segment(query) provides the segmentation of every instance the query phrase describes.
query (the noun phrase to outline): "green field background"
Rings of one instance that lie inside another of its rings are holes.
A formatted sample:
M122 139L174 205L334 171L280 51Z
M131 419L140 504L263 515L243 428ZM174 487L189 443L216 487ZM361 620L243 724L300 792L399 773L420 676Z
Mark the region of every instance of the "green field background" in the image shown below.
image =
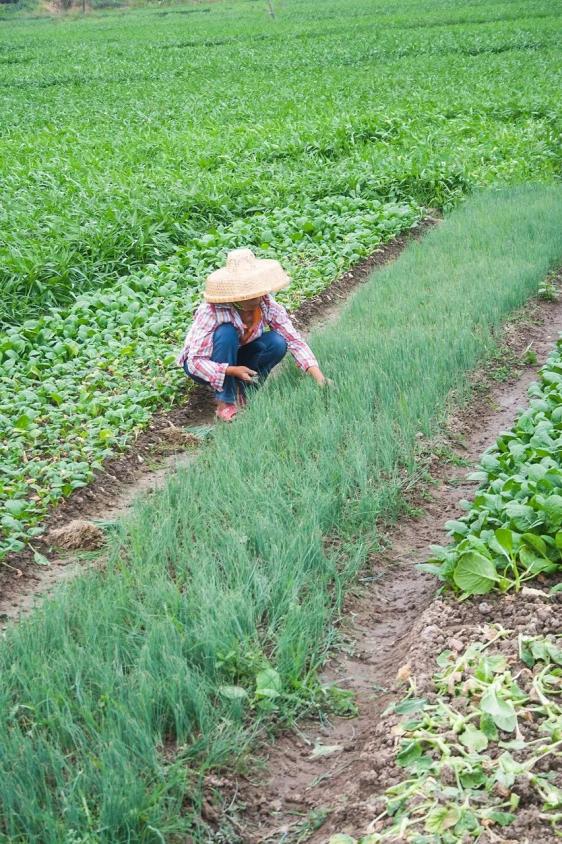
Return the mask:
M198 269L184 255L200 237L200 259L211 246L224 246L223 229L259 217L261 231L252 233L252 241L298 253L298 235L326 234L326 202L339 196L443 206L475 184L560 174L560 8L548 2L465 2L404 0L400 3L333 0L310 2L282 1L275 21L267 15L265 2L252 1L154 9L100 16L0 23L1 132L0 317L8 325L53 303L70 302L76 291L111 283L132 270L162 260L178 261L189 285ZM284 244L281 226L290 226L292 239Z
M287 724L300 715L341 710L350 704L344 693L322 687L316 674L334 640L334 629L349 583L378 544L377 523L399 513L402 492L415 470L419 434L432 435L451 389L462 391L476 362L495 348L495 334L505 317L534 293L548 272L562 260L562 190L541 186L490 192L474 197L359 290L337 321L313 336L312 343L335 387L323 392L289 366L258 395L234 426L223 426L190 469L171 476L164 490L141 502L113 539L106 566L84 574L7 632L0 654L0 841L54 844L119 844L200 841L245 841L233 828L209 830L200 813L205 774L222 767L251 762L251 744L273 724Z
M222 261L228 248L249 244L261 255L280 257L294 281L283 301L294 307L390 238L415 224L431 208L449 208L478 185L560 180L562 57L559 49L560 7L544 0L502 3L405 0L399 3L359 0L281 0L273 20L262 2L249 0L53 17L0 18L0 462L0 555L20 550L39 533L46 509L88 482L97 468L150 420L154 411L177 402L186 386L173 361L192 316L206 273Z

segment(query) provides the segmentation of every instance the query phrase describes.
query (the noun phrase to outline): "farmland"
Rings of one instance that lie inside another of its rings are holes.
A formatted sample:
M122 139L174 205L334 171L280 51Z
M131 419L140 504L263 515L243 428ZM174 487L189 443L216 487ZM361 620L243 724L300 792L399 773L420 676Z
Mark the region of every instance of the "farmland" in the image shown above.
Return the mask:
M397 739L394 753L388 761L391 772L364 839L365 844L382 844L387 841L438 841L444 844L495 840L494 833L516 841L556 841L561 819L562 793L560 771L560 691L562 652L558 621L560 527L562 523L558 452L555 441L559 435L561 340L529 390L530 404L483 455L473 478L481 484L472 502L465 502L466 515L446 524L454 543L444 548L435 545L433 561L420 567L443 578L466 601L468 596L494 595L484 622L478 608L469 602L462 606L447 593L426 611L416 633L439 620L435 632L447 643L435 661L435 643L413 645L408 656L420 666L404 700L394 703L383 716L382 732L388 734L391 725ZM331 838L332 844L356 844L352 836ZM491 827L494 831L490 840L484 836ZM523 584L535 581L530 589Z
M457 10L455 4L361 4L289 4L273 22L253 3L215 6L132 13L125 23L113 16L53 25L43 21L4 24L2 32L3 134L2 186L3 202L0 318L7 324L41 314L45 305L69 303L78 292L113 284L122 276L154 262L176 271L176 278L200 273L231 237L284 250L310 234L330 235L329 217L361 212L361 205L338 206L347 197L443 206L461 195L473 184L551 176L560 170L558 16L540 3L474 3ZM351 232L360 240L360 213ZM349 237L348 250L352 257L355 237Z
M419 448L441 430L450 396L467 396L471 370L497 350L497 337L506 319L538 292L556 297L550 273L562 264L560 15L546 2L282 0L273 18L254 0L56 17L0 15L0 187L0 556L9 566L40 542L49 509L87 484L110 456L127 448L156 413L186 401L185 378L173 363L208 273L237 245L281 259L294 283L280 298L292 309L328 287L333 280L429 214L444 219L361 287L337 317L309 340L333 386L321 391L289 366L255 396L233 426L217 427L189 469L172 473L161 491L140 500L126 519L112 524L98 563L7 629L0 647L0 841L49 844L245 842L244 830L208 816L208 780L218 771L251 768L254 747L301 718L353 715L352 694L321 679L350 588L373 554L384 546L383 523L399 532L406 490L420 481ZM377 813L364 830L342 822L339 842L405 840L427 844L485 841L490 827L523 826L516 784L524 779L544 829L560 821L560 641L551 628L562 557L562 511L560 453L562 361L558 345L531 391L529 406L483 455L475 477L482 486L448 527L452 544L428 552L425 568L446 591L427 611L443 649L418 635L420 689L411 677L404 702L395 701L380 725L396 739ZM495 615L484 629L473 620L483 595ZM538 590L544 624L532 618Z
M175 841L188 832L202 841L208 833L199 815L203 775L247 752L249 745L272 721L283 724L299 715L342 707L341 695L318 682L317 672L333 639L332 627L349 584L378 540L378 520L398 512L403 481L414 468L419 432L430 435L451 387L459 388L480 356L494 347L493 329L531 294L561 255L562 196L558 188L534 187L476 196L358 292L337 323L315 336L312 343L338 388L322 394L290 368L259 395L233 429L222 428L194 466L171 477L163 492L140 503L112 542L105 569L88 573L7 632L6 647L0 651L0 670L4 678L1 718L2 821L7 840L80 841ZM446 312L450 331L442 332L442 314ZM338 376L344 348L345 378Z
M3 465L1 554L20 550L39 531L46 509L89 481L104 460L147 423L155 409L176 402L185 382L173 367L174 353L193 312L205 274L232 246L251 245L262 254L281 256L295 279L289 305L313 294L384 241L418 221L427 207L448 208L478 185L555 179L560 171L560 57L556 42L559 20L550 4L533 2L500 4L375 4L357 2L285 3L274 21L256 2L134 11L81 19L3 21L0 26L0 70L2 78L0 252L1 395L0 426Z

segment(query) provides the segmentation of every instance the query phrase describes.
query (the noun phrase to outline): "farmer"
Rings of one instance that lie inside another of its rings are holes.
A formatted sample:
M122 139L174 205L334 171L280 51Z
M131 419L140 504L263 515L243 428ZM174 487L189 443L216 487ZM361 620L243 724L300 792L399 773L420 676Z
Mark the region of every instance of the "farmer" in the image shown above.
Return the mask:
M274 260L257 259L250 249L237 249L227 254L226 265L212 273L207 278L204 296L205 302L198 307L193 323L186 337L184 347L177 360L188 376L198 383L210 385L214 391L217 404L216 416L222 421L231 422L245 402L245 386L263 383L272 369L281 361L289 349L299 367L313 378L319 385L324 386L326 381L311 350L293 326L284 307L275 301L271 294L288 285L289 279L278 262Z

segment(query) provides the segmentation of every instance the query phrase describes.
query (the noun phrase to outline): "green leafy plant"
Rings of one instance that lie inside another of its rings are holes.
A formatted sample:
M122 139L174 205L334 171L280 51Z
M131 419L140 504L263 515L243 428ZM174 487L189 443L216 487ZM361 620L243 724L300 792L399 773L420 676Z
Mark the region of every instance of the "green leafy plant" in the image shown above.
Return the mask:
M484 454L477 472L468 477L482 482L472 504L466 503L466 515L445 525L456 542L448 547L432 546L433 557L420 567L435 574L463 596L484 594L493 590L506 591L520 589L524 583L540 574L554 574L562 569L562 472L559 459L559 441L562 435L562 340L540 372L539 381L529 388L530 406L518 418L513 428L500 436L495 445Z
M549 276L541 282L539 286L538 293L539 297L547 301L556 301L558 297L557 279L553 276Z
M0 740L0 832L6 839L61 844L68 832L106 844L159 839L209 838L199 811L202 774L249 758L255 738L303 713L352 710L353 701L341 691L324 689L317 675L330 647L347 589L377 541L377 524L393 516L416 468L420 430L430 436L450 390L466 383L468 372L493 344L493 329L534 291L539 280L561 257L562 196L556 188L537 186L476 194L358 290L338 319L313 335L310 341L338 389L323 392L289 365L254 398L234 426L216 427L212 438L189 468L170 475L164 488L143 499L110 538L106 566L85 571L7 632L0 647ZM488 737L496 707L512 704L519 723L518 697L501 680L504 670L492 662L480 682L495 689L486 723L469 722ZM424 757L424 745L413 735L412 756ZM482 742L482 737L467 730L464 742ZM421 708L404 716L419 720ZM120 396L107 406L117 412ZM58 387L54 374L49 389Z
M381 844L399 840L413 844L468 844L511 825L516 819L522 796L538 805L537 819L555 831L562 818L562 789L555 784L553 774L541 764L550 757L560 756L562 745L560 694L562 656L561 637L519 636L519 657L531 671L525 677L525 689L520 685L521 667L510 664L497 644L513 637L509 631L499 628L487 642L473 642L460 654L445 650L437 659L439 669L433 678L437 703L408 698L390 709L408 718L394 729L397 740L395 758L398 766L405 769L405 776L384 792L381 813L371 821L369 833L359 839L359 844ZM352 836L334 835L329 844L358 844Z

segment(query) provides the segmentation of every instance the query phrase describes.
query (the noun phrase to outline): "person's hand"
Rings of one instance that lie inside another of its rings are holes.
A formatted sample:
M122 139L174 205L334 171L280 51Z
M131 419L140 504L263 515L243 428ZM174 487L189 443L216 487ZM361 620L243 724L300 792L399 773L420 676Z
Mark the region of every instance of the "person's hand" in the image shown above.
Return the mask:
M226 375L234 377L246 383L251 383L253 379L258 373L255 371L245 366L228 366L226 370Z
M307 369L307 374L311 376L316 382L320 386L325 386L329 383L318 366L312 366Z

